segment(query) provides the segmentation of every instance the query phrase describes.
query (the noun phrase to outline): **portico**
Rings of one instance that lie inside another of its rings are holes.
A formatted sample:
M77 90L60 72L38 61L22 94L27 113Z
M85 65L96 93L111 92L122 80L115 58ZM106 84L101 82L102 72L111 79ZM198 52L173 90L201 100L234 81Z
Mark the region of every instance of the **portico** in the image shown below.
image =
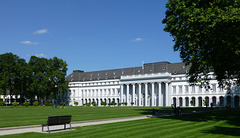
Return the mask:
M169 98L168 90L169 88L169 83L171 75L172 74L166 73L158 73L156 74L148 74L140 75L122 76L120 80L121 90L121 102L127 102L128 107L129 106L131 105L136 106L169 106L169 102L168 104Z

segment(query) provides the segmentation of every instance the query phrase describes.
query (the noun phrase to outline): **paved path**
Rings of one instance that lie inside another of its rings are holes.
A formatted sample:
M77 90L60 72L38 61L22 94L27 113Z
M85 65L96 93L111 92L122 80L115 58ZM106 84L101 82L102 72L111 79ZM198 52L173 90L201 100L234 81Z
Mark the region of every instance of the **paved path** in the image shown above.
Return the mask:
M120 122L127 121L143 119L150 118L153 116L136 116L138 117L134 117L116 118L108 119L96 120L86 121L72 122L72 127L78 127L83 126L94 125L110 123ZM41 125L33 125L31 126L26 126L16 127L0 128L0 136L3 135L18 134L22 133L31 132L47 133L47 129L45 126L44 131L45 132L42 132L42 128ZM59 125L57 126L50 126L50 130L56 130L58 131L53 131L50 133L58 132L62 132L63 126L64 125ZM63 131L68 131L69 129L65 130Z

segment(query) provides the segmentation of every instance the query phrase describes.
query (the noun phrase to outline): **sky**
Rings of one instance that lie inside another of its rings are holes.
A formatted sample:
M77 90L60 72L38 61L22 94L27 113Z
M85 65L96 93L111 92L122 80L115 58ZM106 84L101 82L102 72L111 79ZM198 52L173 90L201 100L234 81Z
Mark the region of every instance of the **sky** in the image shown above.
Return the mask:
M0 0L0 54L2 54L10 52L17 55L21 58L25 58L27 63L32 55L40 57L49 58L57 57L67 62L68 66L68 75L74 70L82 70L86 72L103 70L124 68L140 66L144 63L148 63L166 61L173 63L180 62L179 52L174 52L173 47L173 39L169 33L163 31L165 25L161 23L165 16L166 6L167 0L20 0Z

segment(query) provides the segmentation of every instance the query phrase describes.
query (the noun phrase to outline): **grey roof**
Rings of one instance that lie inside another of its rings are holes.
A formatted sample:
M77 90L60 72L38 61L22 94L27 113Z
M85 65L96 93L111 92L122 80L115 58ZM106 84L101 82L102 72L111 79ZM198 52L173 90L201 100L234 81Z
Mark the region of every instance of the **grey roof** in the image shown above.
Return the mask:
M168 72L174 74L186 74L186 70L187 72L189 70L189 66L185 66L185 63L171 63L164 61L166 62L147 63L140 67L125 68L119 69L105 70L101 71L85 72L81 70L75 70L69 75L65 78L70 82L75 82L94 81L101 80L116 79L120 79L121 76L131 75L146 74L155 73Z

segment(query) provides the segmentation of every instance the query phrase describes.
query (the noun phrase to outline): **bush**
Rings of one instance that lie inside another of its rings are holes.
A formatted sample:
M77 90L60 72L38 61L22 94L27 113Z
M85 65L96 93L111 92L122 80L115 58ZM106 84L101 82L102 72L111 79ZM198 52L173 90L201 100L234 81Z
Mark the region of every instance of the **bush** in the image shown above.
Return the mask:
M78 102L74 102L74 105L77 106L78 104Z
M0 101L0 106L6 105L5 104L5 102L1 100Z
M127 102L124 102L124 105L127 106Z
M25 102L22 104L26 107L27 107L31 104L29 102Z
M60 104L61 106L65 106L67 104L65 102L61 102Z
M132 107L134 104L134 102L131 102Z
M92 104L90 103L85 103L86 106L90 106Z
M19 103L18 102L14 102L11 104L15 107L19 105Z
M106 106L108 104L105 102L101 102L101 106L102 105Z
M39 103L40 102L36 101L34 102L33 103L33 104L35 107L39 105Z
M96 106L97 104L94 100L92 103L93 106Z
M54 104L52 102L48 101L46 101L45 104L45 106L52 106Z
M121 106L121 103L118 103L118 106Z

